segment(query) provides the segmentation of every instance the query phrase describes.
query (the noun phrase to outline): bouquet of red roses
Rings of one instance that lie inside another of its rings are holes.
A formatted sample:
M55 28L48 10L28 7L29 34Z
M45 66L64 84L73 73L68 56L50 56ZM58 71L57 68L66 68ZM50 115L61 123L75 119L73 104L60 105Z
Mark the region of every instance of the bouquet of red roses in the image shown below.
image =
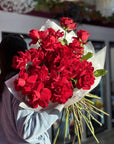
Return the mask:
M100 81L101 76L105 75L106 71L103 69L105 56L105 49L101 50L97 55L92 48L93 47L89 48L90 44L88 44L87 40L90 35L87 31L83 30L77 31L77 36L73 31L77 28L77 24L73 22L73 20L69 18L63 17L60 21L61 28L53 22L47 21L45 25L39 30L35 29L31 30L28 35L32 40L29 45L34 45L35 43L36 48L30 48L24 53L20 51L18 56L14 56L13 61L12 67L20 70L19 74L15 76L12 80L14 87L13 91L7 81L8 86L13 93L15 95L22 101L28 105L33 108L49 108L51 102L51 109L53 106L64 105L67 109L68 113L68 107L79 101L86 95L95 87L97 86ZM99 64L98 58L102 55L103 61ZM68 114L66 118L68 120ZM71 106L70 109L71 112Z
M95 75L94 68L92 65L92 62L87 61L88 58L92 57L93 54L89 52L87 55L84 55L84 44L86 44L89 36L88 32L83 30L79 30L77 33L77 37L73 37L72 40L73 39L71 43L68 43L66 38L65 37L66 32L68 31L75 30L76 28L76 23L72 23L74 21L68 18L62 18L60 22L61 25L65 32L58 30L56 31L52 28L48 28L47 30L43 31L44 30L39 31L36 29L31 30L29 36L30 36L32 40L30 44L34 44L38 43L39 45L38 49L32 48L28 50L24 53L23 52L19 52L19 56L14 56L13 61L12 67L16 69L20 69L19 76L20 77L16 78L14 82L16 91L21 91L28 103L31 107L36 108L39 106L43 107L43 108L47 107L50 101L54 103L60 103L58 104L66 103L67 100L73 96L73 91L75 87L79 89L88 90L89 90L94 83L95 79Z

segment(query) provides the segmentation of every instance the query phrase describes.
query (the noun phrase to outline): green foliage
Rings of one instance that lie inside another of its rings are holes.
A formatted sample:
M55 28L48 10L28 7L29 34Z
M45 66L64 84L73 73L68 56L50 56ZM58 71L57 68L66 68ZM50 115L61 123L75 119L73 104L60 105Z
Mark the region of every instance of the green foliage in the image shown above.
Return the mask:
M103 76L108 72L104 69L99 69L95 71L94 72L94 76L96 77Z
M64 40L58 40L60 41L62 45L64 45L68 43L66 39L62 39Z
M81 61L85 59L87 60L93 56L93 53L89 52L87 54L82 56Z

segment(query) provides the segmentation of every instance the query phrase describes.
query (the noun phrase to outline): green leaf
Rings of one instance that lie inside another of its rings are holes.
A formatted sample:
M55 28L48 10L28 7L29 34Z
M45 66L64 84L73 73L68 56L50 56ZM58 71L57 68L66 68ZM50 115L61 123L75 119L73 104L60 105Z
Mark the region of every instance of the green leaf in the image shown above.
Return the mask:
M65 39L61 40L59 40L63 46L64 45L67 44L67 40Z
M90 58L93 56L93 53L89 52L87 54L82 56L81 61L84 59L88 60Z
M71 79L76 85L77 81L77 80L72 78Z
M94 76L96 77L103 76L108 72L104 69L99 69L95 71L94 72Z

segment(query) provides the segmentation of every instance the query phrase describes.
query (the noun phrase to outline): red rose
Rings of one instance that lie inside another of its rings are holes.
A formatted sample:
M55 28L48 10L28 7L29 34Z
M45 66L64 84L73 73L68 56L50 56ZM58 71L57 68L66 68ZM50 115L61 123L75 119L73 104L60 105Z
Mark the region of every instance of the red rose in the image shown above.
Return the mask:
M51 91L47 88L43 88L41 91L40 95L39 104L40 106L44 108L48 106L51 96Z
M18 81L18 85L22 87L25 85L25 80L21 78L19 78Z
M68 31L73 30L75 30L77 26L77 24L73 22L73 20L69 18L65 17L62 17L60 21L60 24L63 29L67 29Z
M92 84L93 86L95 78L94 77L92 71L91 73L89 72L90 73L86 72L82 75L80 75L80 79L79 77L78 81L76 85L78 89L82 89L81 88L85 90L92 88L91 87Z
M22 71L20 71L19 74L19 78L16 78L14 82L15 88L17 91L22 90L24 87L26 83L26 79L28 78L28 74Z
M55 79L55 81L51 83L52 94L51 101L55 103L57 102L58 103L65 103L68 99L72 97L73 93L73 89L72 82L67 80L65 77L57 77L59 78Z
M77 40L78 39L73 37L73 39L74 39L72 43L69 44L70 49L71 48L73 52L76 57L76 59L80 59L84 52L82 51L84 51L84 47L82 47L82 43Z
M27 35L33 40L29 43L29 45L34 44L36 44L38 42L39 36L39 31L36 29L34 29L29 32L31 33Z
M19 77L24 79L25 81L28 77L28 73L24 72L25 71L20 71L19 73Z
M26 82L27 80L27 82L32 84L36 82L38 75L31 75L27 78Z
M32 90L31 97L31 101L34 101L32 102L39 100L40 96L40 91L36 90Z
M84 59L80 66L79 72L80 72L76 77L77 81L76 85L78 89L82 89L81 88L85 90L92 88L91 87L94 83L95 78L93 74L94 67L93 69L92 64L91 62L88 62L85 60Z
M89 31L82 30L78 30L80 31L77 31L77 34L78 40L81 40L81 42L85 42L89 39L87 38L91 35L87 32Z
M50 28L49 28L47 29L47 33L48 31L47 36L43 37L41 41L41 46L44 50L52 52L57 48L57 45L61 42L57 40L59 39L58 38L62 37L63 36L63 32L58 31L60 30L56 31L54 29Z
M30 55L29 51L24 52L26 53L21 52L17 52L19 53L19 56L14 56L13 59L12 67L16 69L25 70L26 69L26 65L30 60L31 62L31 53Z
M16 91L21 91L21 87L22 88L18 83L18 79L15 79L14 82L14 86Z
M70 59L67 64L67 65L64 70L63 70L61 74L66 77L70 79L72 78L76 78L78 74L79 76L80 73L81 61L76 59L77 58L72 58L74 59Z
M37 108L38 106L38 100L34 101L29 101L29 105L33 108Z
M43 52L42 48L39 47L37 51L38 55L37 59L38 57L38 61L39 60L43 61L44 59L44 50Z
M48 78L49 78L48 74L49 74L48 68L44 65L40 68L39 73L39 79L43 82L45 83Z
M38 105L39 105L44 108L47 107L48 104L51 97L51 91L47 88L45 88L43 83L40 83L37 88L37 89L32 91L30 95L28 95L29 100L29 104L34 108L38 107Z
M31 94L31 86L30 85L26 85L21 89L22 95L28 96L26 95Z
M40 40L45 39L45 38L47 35L48 31L47 30L45 31L39 31L40 39Z

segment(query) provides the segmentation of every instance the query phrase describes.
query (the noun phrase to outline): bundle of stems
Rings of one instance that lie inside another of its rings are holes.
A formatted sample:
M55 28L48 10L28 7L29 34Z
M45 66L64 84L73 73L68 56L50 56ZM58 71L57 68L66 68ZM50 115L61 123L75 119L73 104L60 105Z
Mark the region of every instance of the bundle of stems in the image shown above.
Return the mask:
M95 106L95 102L91 100L94 99L101 99L101 98L95 95L88 93L90 94L88 94L78 102L75 103L66 108L63 109L59 124L56 135L54 139L54 140L53 144L56 144L57 139L59 134L60 128L62 121L64 113L65 115L65 127L64 144L65 144L67 137L71 138L70 131L69 129L69 134L67 133L68 131L69 126L68 128L68 126L70 122L70 118L72 114L73 118L74 124L74 137L72 141L72 144L74 144L77 137L78 141L78 143L81 144L81 140L83 139L83 134L84 130L83 127L83 123L82 121L84 120L91 133L97 142L98 144L99 142L99 141L95 135L95 132L94 127L92 123L92 119L93 120L99 124L101 127L102 125L102 123L96 119L94 115L97 115L101 117L102 119L104 114L105 115L109 116L109 114L105 112L101 109Z

